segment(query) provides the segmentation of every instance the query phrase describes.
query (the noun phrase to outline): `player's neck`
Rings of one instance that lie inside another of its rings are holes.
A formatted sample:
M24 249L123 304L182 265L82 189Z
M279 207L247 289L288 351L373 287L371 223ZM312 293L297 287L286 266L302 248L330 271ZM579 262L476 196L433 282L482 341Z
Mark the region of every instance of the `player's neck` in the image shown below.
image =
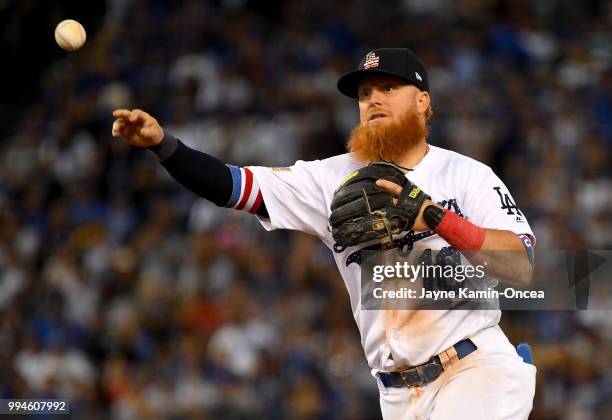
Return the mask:
M425 138L423 140L408 150L396 163L401 166L405 168L414 168L425 156L429 152L429 147Z

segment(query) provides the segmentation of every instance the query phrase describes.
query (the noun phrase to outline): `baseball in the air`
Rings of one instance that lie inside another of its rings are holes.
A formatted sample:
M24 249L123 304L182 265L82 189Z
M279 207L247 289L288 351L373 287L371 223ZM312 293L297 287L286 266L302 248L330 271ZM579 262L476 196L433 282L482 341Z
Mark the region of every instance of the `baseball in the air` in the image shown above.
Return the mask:
M84 27L77 21L70 19L62 20L56 27L55 32L55 39L58 45L63 49L67 51L75 51L82 47L86 40L86 33Z

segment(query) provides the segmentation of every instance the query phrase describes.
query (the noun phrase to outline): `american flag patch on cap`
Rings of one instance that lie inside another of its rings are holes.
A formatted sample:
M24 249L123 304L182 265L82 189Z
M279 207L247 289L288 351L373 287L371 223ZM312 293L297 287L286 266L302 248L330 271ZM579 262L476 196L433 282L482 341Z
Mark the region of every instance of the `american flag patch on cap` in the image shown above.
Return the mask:
M363 66L364 69L374 68L378 67L380 58L373 52L369 52L366 56Z

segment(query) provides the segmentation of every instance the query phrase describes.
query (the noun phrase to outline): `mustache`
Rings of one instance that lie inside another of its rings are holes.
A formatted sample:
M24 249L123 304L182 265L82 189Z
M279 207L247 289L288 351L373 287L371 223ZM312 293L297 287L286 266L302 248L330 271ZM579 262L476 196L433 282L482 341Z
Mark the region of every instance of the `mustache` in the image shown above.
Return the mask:
M389 112L381 108L377 108L367 112L366 117L366 121L369 121L374 117L378 115L389 116L390 114Z

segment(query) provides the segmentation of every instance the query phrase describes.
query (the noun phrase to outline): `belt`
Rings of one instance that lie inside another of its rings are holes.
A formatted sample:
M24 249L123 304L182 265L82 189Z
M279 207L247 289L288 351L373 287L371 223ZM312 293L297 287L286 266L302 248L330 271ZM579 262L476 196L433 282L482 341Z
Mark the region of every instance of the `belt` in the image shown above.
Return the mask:
M465 339L460 341L453 346L438 355L434 356L427 362L418 366L395 372L378 372L377 375L385 387L392 387L396 388L405 387L418 387L433 381L446 369L451 366L455 359L462 359L477 349L477 346L469 339Z

